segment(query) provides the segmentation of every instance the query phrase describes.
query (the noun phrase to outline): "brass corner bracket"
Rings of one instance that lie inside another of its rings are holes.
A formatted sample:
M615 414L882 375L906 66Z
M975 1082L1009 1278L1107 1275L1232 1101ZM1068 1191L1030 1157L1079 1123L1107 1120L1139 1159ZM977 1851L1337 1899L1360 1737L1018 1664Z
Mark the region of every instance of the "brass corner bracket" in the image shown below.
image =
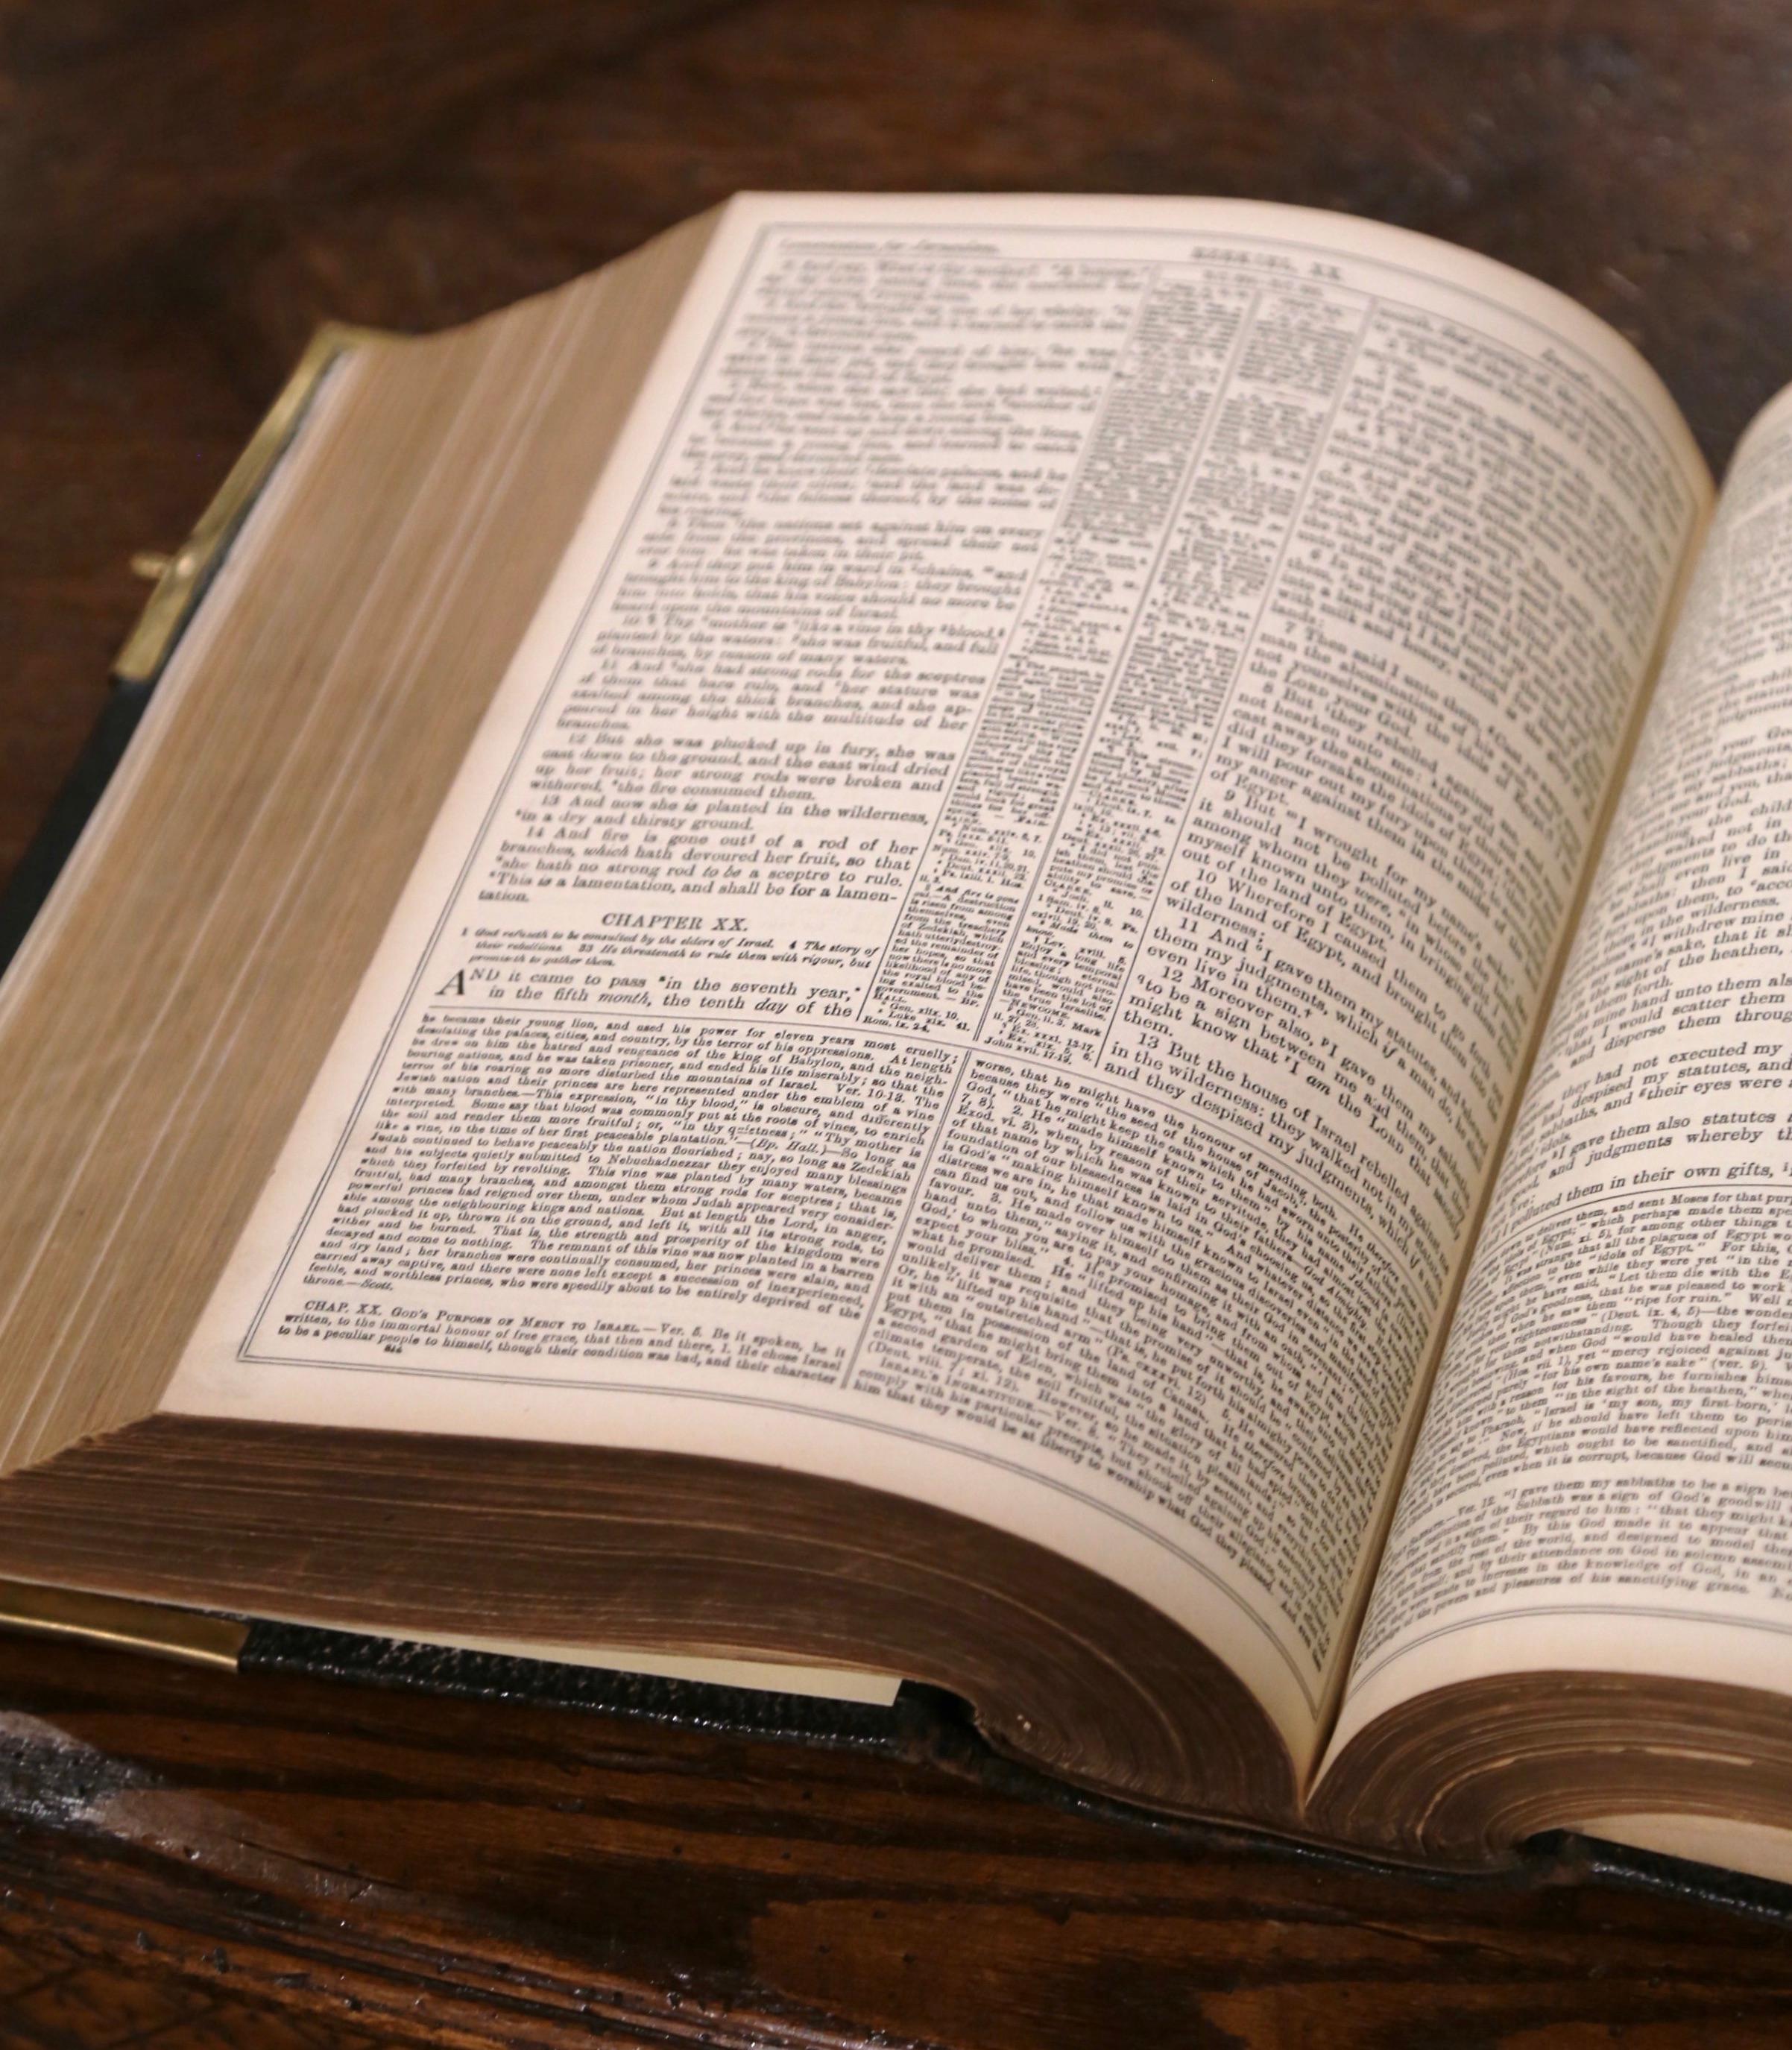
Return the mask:
M154 683L253 505L290 442L329 369L341 356L377 335L379 331L331 322L317 329L290 376L184 544L166 557L144 551L132 559L135 572L154 579L154 590L112 667L115 681L131 684Z

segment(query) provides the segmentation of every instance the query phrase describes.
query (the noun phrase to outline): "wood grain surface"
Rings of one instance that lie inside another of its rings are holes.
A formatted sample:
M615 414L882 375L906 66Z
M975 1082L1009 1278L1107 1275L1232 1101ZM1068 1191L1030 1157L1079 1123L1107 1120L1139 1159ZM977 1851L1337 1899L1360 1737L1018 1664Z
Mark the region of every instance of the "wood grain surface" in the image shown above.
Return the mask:
M797 4L797 0L310 0L301 8L190 0L0 0L0 872L15 860L101 705L107 664L141 601L127 557L181 538L319 319L425 329L462 319L591 267L742 185L1239 193L1343 208L1439 234L1518 264L1571 292L1630 334L1667 379L1715 465L1792 363L1792 10L1739 0L1187 0L1187 4ZM118 1657L0 1640L0 2044L66 2046L878 2044L1050 2050L1103 2046L1772 2044L1792 2039L1792 1937L1772 1921L1601 1881L1437 1886L1243 1850L1203 1833L1053 1806L926 1760L808 1751L596 1717L419 1699L321 1683L191 1674Z
M0 1642L1 2042L21 2044L682 2045L1057 2050L1168 2045L1701 2044L1782 2042L1792 1990L1792 1946L1770 1920L1604 1883L1418 1880L1229 1844L1217 1834L1058 1804L979 1777L949 1750L938 1761L667 1730L618 1717L425 1697L348 1684L205 1672L113 1654Z

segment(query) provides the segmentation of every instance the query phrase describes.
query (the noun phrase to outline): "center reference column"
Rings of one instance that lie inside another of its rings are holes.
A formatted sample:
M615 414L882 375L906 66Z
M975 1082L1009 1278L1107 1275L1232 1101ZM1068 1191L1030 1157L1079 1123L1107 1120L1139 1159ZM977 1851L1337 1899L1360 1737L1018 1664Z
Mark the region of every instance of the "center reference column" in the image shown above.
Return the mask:
M1164 268L1133 335L1124 380L1101 424L867 1002L865 1015L912 1030L971 1036L947 1124L854 1370L858 1390L976 1423L1122 1488L1210 1543L1256 1582L1291 1626L1290 1665L1314 1670L1326 1656L1398 1408L1365 1365L1416 1351L1426 1333L1425 1308L1362 1222L1202 1105L1198 1118L1174 1107L1182 1090L1136 1058L1103 1064L1124 994L1151 981L1145 944L1228 703L1273 594L1372 312L1368 297L1327 286ZM1344 1471L1365 1477L1362 1502L1331 1499Z
M984 708L976 734L916 877L861 1016L870 1024L960 1035L977 1034L1097 716L1134 635L1170 536L1213 425L1229 410L1221 401L1252 322L1258 295L1249 279L1159 274L1144 302L1107 402Z

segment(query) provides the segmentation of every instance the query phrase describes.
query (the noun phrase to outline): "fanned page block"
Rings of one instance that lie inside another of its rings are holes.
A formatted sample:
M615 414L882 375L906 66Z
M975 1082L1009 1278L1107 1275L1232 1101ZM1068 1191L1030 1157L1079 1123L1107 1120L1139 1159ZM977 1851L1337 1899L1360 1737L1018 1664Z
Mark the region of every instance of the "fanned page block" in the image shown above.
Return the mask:
M1792 1800L1772 1465L1784 1432L1782 953L1784 410L1759 423L1719 505L1684 420L1626 344L1560 296L1482 259L1377 225L1242 202L777 195L745 197L599 274L450 336L356 339L330 372L174 655L142 742L0 993L0 1054L25 1080L0 1136L2 1569L22 1579L451 1643L547 1643L645 1665L738 1659L873 1689L898 1674L963 1696L997 1748L1101 1791L1460 1867L1565 1825L1705 1845L1767 1869Z
M469 757L352 1016L165 1406L181 1413L695 1452L842 1477L971 1516L1085 1562L1199 1635L1307 1753L1609 777L1703 505L1704 476L1671 408L1621 344L1551 294L1397 233L1245 208L1074 201L736 201L719 226L592 505ZM1515 685L1494 675L1521 635L1537 657Z

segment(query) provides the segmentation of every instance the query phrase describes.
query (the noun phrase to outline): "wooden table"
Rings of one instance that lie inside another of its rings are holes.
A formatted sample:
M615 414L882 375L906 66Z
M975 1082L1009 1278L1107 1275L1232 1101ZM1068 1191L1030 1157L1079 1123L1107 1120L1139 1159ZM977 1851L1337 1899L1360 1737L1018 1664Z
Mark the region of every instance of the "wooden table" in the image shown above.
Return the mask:
M107 662L140 602L128 556L181 539L318 319L427 328L462 318L591 267L739 186L1060 189L1242 193L1342 207L1439 233L1521 265L1570 291L1634 337L1673 388L1715 464L1792 365L1792 14L1763 0L1181 0L1181 4L957 5L316 0L300 7L51 0L0 8L0 445L6 545L0 553L0 871L14 861L102 704ZM1053 1804L923 1753L808 1750L604 1718L197 1672L0 1640L0 2044L908 2044L1068 2050L1111 2045L1774 2043L1792 2038L1792 1939L1774 1923L1595 1880L1441 1887L1241 1849L1207 1834Z

